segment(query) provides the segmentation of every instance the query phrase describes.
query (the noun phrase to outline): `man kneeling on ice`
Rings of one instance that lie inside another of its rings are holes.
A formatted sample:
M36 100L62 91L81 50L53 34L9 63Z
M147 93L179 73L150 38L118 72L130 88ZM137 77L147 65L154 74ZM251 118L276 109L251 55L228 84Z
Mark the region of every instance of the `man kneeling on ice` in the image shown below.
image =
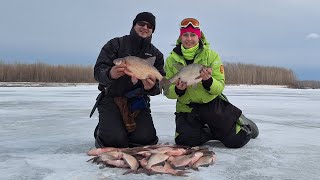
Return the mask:
M137 15L133 22L130 34L122 37L117 37L107 42L103 47L99 55L94 68L94 77L100 83L98 88L101 92L97 98L97 101L90 115L90 118L97 107L99 114L99 121L94 133L96 148L105 147L130 147L157 144L158 140L152 118L149 104L150 100L149 96L160 95L159 80L164 74L163 68L164 64L163 54L151 43L152 35L155 30L155 17L152 13L146 12L142 12ZM138 77L131 77L134 75L127 66L127 64L116 59L121 59L132 62L143 60L152 61L151 63L160 74L157 77L153 76L141 79Z

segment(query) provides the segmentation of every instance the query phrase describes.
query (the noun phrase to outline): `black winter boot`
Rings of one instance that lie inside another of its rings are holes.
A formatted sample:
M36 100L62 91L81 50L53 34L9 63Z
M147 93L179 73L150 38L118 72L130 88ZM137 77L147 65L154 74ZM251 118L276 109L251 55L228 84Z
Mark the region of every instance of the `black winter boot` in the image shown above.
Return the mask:
M259 130L256 124L251 120L246 117L242 114L241 115L239 118L245 125L249 125L251 129L252 133L251 134L252 137L250 138L255 139L259 134Z

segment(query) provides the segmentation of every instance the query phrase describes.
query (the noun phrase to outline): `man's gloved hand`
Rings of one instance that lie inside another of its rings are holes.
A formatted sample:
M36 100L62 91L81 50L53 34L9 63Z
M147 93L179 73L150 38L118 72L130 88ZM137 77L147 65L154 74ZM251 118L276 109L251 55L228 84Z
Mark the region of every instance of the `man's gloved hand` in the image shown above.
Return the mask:
M126 65L125 63L120 63L122 64L113 66L109 72L111 79L117 79L122 76L125 75Z
M148 77L147 79L141 80L143 84L145 90L149 90L153 88L156 82L156 78L154 77Z

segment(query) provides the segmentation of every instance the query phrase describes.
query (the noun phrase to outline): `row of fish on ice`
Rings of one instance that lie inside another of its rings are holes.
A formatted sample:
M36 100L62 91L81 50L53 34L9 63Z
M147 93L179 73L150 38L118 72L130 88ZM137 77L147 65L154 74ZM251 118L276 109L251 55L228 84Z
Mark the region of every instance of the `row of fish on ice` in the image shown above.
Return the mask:
M90 149L87 153L90 156L96 156L88 160L93 163L101 165L100 168L107 167L112 167L125 168L129 169L123 174L136 173L144 173L149 175L156 174L169 174L177 176L184 176L189 173L188 169L198 170L199 166L208 166L214 164L216 160L216 156L214 152L205 147L191 147L175 145L163 144L159 144L155 145L152 145L140 147L128 148L118 148L110 147Z

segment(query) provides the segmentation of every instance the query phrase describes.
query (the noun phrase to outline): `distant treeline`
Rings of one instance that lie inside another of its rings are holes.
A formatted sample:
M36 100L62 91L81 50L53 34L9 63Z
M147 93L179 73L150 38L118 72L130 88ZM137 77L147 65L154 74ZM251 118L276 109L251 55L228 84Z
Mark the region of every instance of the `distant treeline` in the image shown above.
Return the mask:
M255 65L251 64L231 63L224 63L225 68L226 80L228 84L242 84L259 85L263 84L270 85L294 85L296 81L296 77L293 71L292 70L278 67L260 66Z
M96 83L93 77L93 66L75 65L50 65L43 63L39 63L28 64L22 63L10 63L10 64L0 61L0 82L46 82L55 83L53 82L62 83ZM224 63L224 68L226 76L226 84L238 84L261 85L284 85L293 88L320 88L320 81L298 81L293 70L278 67L260 66L251 64L233 63Z
M57 82L62 83L91 83L96 82L93 77L93 71L92 66L74 65L50 65L42 63L25 64L23 63L15 63L11 64L0 62L0 82L48 82L53 83Z

